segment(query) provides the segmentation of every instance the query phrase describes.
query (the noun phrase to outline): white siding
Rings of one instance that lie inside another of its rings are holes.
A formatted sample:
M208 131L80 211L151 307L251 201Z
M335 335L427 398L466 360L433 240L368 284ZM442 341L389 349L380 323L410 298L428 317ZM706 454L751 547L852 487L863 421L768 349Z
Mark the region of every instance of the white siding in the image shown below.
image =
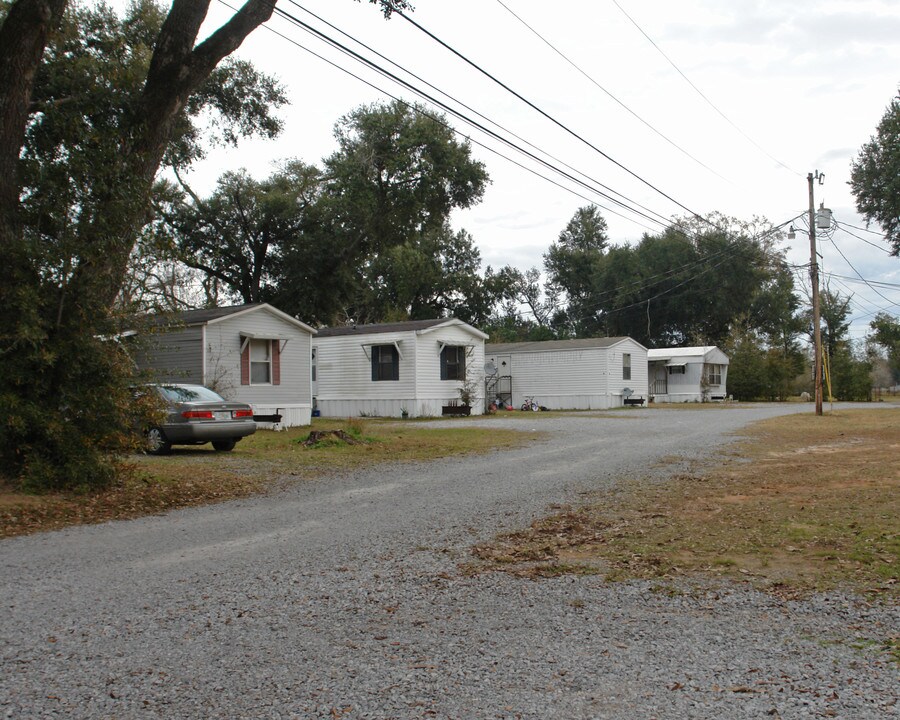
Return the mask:
M670 374L667 367L667 381L668 391L665 395L657 396L655 401L676 403L683 402L701 402L701 392L700 381L703 364L695 358L685 364L685 372L681 374ZM682 362L686 359L680 359L672 362Z
M517 408L521 406L526 396L533 397L539 404L552 409L600 409L608 407L605 397L607 385L605 351L601 349L573 349L535 352L518 352L486 357L500 367L504 359L508 363L503 373L512 377L512 405Z
M651 352L651 360L655 372L667 378L667 393L656 393L655 398L656 402L701 402L705 399L722 398L727 397L727 373L729 360L728 356L715 346L658 349ZM708 387L705 398L702 382L704 370L706 365L719 365L721 374L722 384ZM684 374L669 374L667 365L683 364L685 368Z
M485 359L494 362L502 374L511 376L513 407L520 408L526 396L534 397L537 403L550 409L605 409L622 405L622 389L627 386L634 391L634 396L647 398L648 385L646 351L639 343L628 339L608 348L571 348L524 352L506 351L501 355L487 355ZM622 380L622 353L631 353L631 380ZM505 359L507 366L501 367Z
M441 380L440 361L440 345L455 346L468 346L466 356L466 381L473 383L476 399L471 402L472 414L483 414L485 405L484 398L484 345L482 339L475 337L462 326L448 326L420 333L417 337L416 369L417 391L415 414L424 417L441 415L442 407L449 404L461 402L459 392L464 382L456 380Z
M311 334L263 308L257 311L234 317L227 317L206 326L206 384L214 387L226 397L251 404L257 414L282 414L282 426L309 425L311 418L311 397L310 364ZM241 332L251 333L260 338L270 337L289 338L281 341L280 372L280 385L240 385L240 360Z
M316 350L317 379L315 389L317 407L323 417L351 417L363 415L383 417L400 417L404 411L411 417L440 416L444 405L452 401L459 402L460 381L440 381L440 344L473 346L467 356L467 377L475 380L478 400L473 403L472 414L481 414L484 409L484 363L483 340L460 327L451 325L417 333L413 330L384 333L343 335L313 338L313 345ZM390 345L396 342L400 352L399 381L372 381L371 376L371 345Z
M317 406L324 417L349 417L363 414L375 416L400 416L403 409L412 414L415 408L416 388L416 335L410 331L367 335L361 334L314 338L313 343L317 353L317 375L316 392ZM395 341L400 352L398 381L373 381L371 374L371 345L392 345Z
M638 343L630 339L626 339L608 349L609 375L609 384L607 390L611 398L612 406L622 406L624 397L621 391L628 386L633 392L632 397L642 397L648 402L649 394L647 350ZM626 352L631 355L631 378L627 380L623 378L623 356Z

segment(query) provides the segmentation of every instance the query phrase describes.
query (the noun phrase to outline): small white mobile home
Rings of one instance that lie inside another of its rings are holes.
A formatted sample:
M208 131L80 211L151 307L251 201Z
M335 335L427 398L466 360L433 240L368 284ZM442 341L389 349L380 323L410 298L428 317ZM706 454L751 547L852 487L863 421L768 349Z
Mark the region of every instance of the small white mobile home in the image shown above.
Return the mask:
M194 310L148 319L149 335L138 352L137 365L158 382L205 384L227 398L251 404L255 415L268 416L281 415L281 427L310 424L312 405L310 370L312 327L265 303L229 307Z
M471 415L484 412L484 342L486 334L458 319L445 318L320 329L313 341L313 393L317 410L324 417L378 416L383 417L428 417L446 414L445 408L462 405L461 390L471 390L472 396L469 404Z
M727 399L726 387L729 358L715 346L697 346L648 350L648 357L650 380L650 393L656 402L701 402Z
M490 344L485 346L486 367L495 372L488 382L488 396L492 400L496 397L516 408L521 407L527 397L532 397L539 405L552 409L609 409L642 399L648 401L647 349L630 337L608 337L569 340Z

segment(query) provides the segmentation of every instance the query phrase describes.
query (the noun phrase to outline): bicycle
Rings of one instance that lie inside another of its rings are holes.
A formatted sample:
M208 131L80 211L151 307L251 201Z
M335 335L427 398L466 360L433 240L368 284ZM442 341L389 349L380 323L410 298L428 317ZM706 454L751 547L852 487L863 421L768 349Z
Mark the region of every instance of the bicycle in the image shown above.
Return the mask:
M532 411L536 412L540 410L540 406L535 400L533 396L526 396L523 404L521 409L524 411Z

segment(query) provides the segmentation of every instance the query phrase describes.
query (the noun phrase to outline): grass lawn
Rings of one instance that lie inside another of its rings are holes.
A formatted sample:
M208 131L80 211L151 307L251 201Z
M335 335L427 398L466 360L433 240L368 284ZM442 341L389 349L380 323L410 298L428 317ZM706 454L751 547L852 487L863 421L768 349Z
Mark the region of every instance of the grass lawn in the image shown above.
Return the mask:
M210 446L176 447L172 455L160 457L137 455L125 459L117 483L103 490L77 493L22 494L0 484L0 538L77 525L156 514L175 508L224 501L280 488L285 484L379 463L423 460L485 452L531 442L536 434L493 428L487 433L481 427L436 428L427 422L411 421L315 419L311 428L293 428L283 432L261 431L239 442L234 452L216 453ZM326 440L309 447L303 444L311 430L342 430L363 442L353 445L337 440Z
M561 509L522 531L500 536L490 543L474 548L469 571L500 570L531 577L576 573L601 574L611 580L635 578L673 578L700 574L743 578L764 589L786 595L842 586L896 601L900 587L900 408L786 416L760 423L740 433L748 439L693 473L679 475L664 484L625 480L616 491L602 494L590 506Z

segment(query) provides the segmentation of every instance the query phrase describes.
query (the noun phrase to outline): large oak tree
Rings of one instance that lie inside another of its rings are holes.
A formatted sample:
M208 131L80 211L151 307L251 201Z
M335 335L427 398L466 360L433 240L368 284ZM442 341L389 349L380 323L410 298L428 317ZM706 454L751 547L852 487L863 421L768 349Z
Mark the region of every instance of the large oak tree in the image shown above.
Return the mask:
M0 401L5 409L0 431L0 466L13 477L36 486L70 486L102 482L112 477L111 451L121 448L125 427L127 360L115 347L108 320L127 273L128 261L140 229L148 220L149 200L156 175L176 136L182 134L185 113L219 65L274 12L275 0L247 0L225 23L201 40L198 36L210 5L209 0L173 0L142 62L143 71L129 79L133 89L96 128L95 182L74 205L75 215L47 214L47 224L36 230L26 205L37 196L26 188L28 169L23 149L29 133L57 109L103 90L103 86L42 103L39 90L43 66L52 58L47 45L62 26L67 0L17 0L0 5L0 261L6 275L0 290ZM72 260L62 267L46 263L58 242L71 244L65 255ZM407 4L402 0L371 0L388 13ZM109 51L101 45L90 49L100 57ZM67 220L54 229L50 221Z
M900 92L889 105L877 128L876 133L861 149L857 158L852 165L850 185L855 196L858 211L870 222L875 222L881 226L894 255L900 255Z

